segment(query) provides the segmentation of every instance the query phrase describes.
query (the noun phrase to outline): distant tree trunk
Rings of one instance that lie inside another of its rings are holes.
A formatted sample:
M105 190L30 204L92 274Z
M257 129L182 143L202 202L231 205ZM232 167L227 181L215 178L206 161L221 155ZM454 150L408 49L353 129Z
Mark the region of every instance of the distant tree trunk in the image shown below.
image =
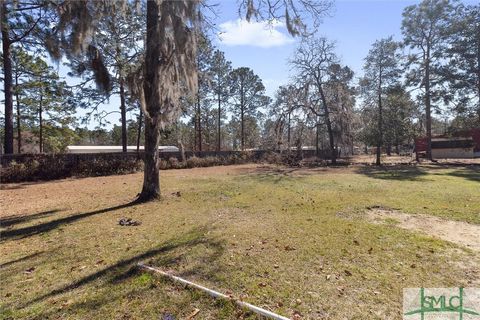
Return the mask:
M197 114L196 105L195 108L195 112L193 118L194 125L193 138L193 143L194 143L193 147L193 151L197 151L197 133L198 129L197 125L198 123L197 118Z
M15 95L16 99L17 119L17 140L18 152L20 155L21 151L22 144L21 125L21 117L20 104L18 88L18 74L16 71L15 76Z
M316 146L315 144L316 150L316 157L319 157L319 131L320 131L318 118L317 116L316 132Z
M40 153L43 153L43 88L41 87L40 97L39 106L39 147Z
M245 146L244 126L244 114L245 110L244 101L244 95L243 80L241 80L240 96L241 102L240 100L241 114L241 150L243 151L245 150Z
M377 131L378 129L377 138L376 160L376 165L381 165L381 149L383 141L383 116L382 99L381 94L382 96L382 73L381 68L379 74L378 96L378 126Z
M160 199L159 157L158 149L160 133L159 116L161 108L161 101L158 90L155 86L159 78L159 59L162 55L160 49L160 45L154 41L160 38L159 17L159 7L157 1L147 1L147 25L145 61L145 75L144 86L146 110L149 113L145 115L145 143L144 178L143 187L137 201L147 201L156 199Z
M201 116L201 111L200 100L200 96L198 92L197 95L197 112L198 130L198 151L202 152L202 133Z
M427 159L432 160L432 151L431 147L432 147L431 143L432 139L431 124L431 104L430 81L430 48L427 44L425 64L425 79L424 83L425 89L425 95L426 117L426 122L427 144L427 149L426 153Z
M140 111L138 119L137 139L136 143L137 151L137 157L139 158L140 153L139 151L141 136L142 127L143 113L142 109L140 107Z
M184 145L182 140L180 139L179 138L178 143L180 146L181 161L184 163L186 162L186 158Z
M222 95L218 94L218 110L217 129L217 150L218 152L221 151L221 96Z
M287 142L288 150L290 153L291 147L291 113L289 109L288 115L288 119L287 134Z
M331 160L332 164L336 164L336 160L337 156L335 146L334 137L328 108L326 98L323 89L321 85L319 85L319 89L322 101L324 112L325 121L327 128L329 138L329 142L331 153Z
M477 58L477 93L478 103L477 110L478 120L480 123L480 41L477 41L477 52L476 50Z
M387 143L386 151L387 155L387 156L391 156L392 145L389 143Z
M11 42L9 37L6 1L2 1L1 19L0 23L1 27L2 41L2 47L3 51L2 58L3 58L4 82L5 112L4 110L5 121L4 144L4 148L5 154L13 154L13 130L14 132L13 123L13 106L12 83L12 77L11 46Z
M127 152L127 132L126 113L125 92L124 85L124 81L122 77L121 76L119 80L120 98L121 122L122 136L122 150L123 152Z

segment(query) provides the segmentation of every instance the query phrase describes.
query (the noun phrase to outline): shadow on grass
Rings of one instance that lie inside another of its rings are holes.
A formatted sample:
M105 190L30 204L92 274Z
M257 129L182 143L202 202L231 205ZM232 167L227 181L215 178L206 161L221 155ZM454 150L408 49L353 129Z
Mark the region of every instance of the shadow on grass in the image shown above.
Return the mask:
M3 218L0 218L0 226L3 227L7 227L15 225L20 223L24 223L33 220L38 219L49 216L53 214L61 211L60 209L56 209L54 210L50 210L34 214L28 215L21 215L11 216ZM3 237L3 232L2 235Z
M361 166L355 170L357 173L365 175L372 178L386 180L409 181L421 181L425 180L424 176L428 174L425 170L416 166L382 166L378 167L374 166Z
M14 264L26 261L36 257L44 253L44 251L40 251L17 259L0 264L0 268L4 268L13 264Z
M0 241L2 242L10 239L23 238L50 231L62 225L74 222L78 220L86 218L95 215L117 210L125 208L136 205L136 202L130 202L130 203L88 212L69 216L50 221L27 227L12 230L8 230L1 232L1 237ZM41 215L46 213L38 213L26 217Z
M257 168L240 177L242 178L258 180L256 181L261 182L265 182L277 184L284 181L288 181L294 178L299 178L297 177L291 176L301 168L295 167L278 167L262 166Z
M0 190L12 190L23 189L28 186L38 184L38 182L34 181L30 182L20 182L4 183L0 184Z
M443 174L445 175L462 178L476 182L480 182L480 166L469 166L450 172Z
M190 268L180 273L183 277L187 274L194 274L212 279L219 268L215 267L215 261L224 253L224 244L217 240L205 238L205 234L209 230L205 227L198 227L188 232L175 238L169 240L161 245L126 259L121 260L116 263L80 279L72 283L52 291L23 304L20 308L25 308L32 304L40 302L51 297L57 296L88 284L102 278L106 278L109 283L114 285L120 282L124 281L141 272L136 266L138 262L145 262L153 266L161 268L171 268L179 264L186 254L196 247L201 246L209 252L203 256Z

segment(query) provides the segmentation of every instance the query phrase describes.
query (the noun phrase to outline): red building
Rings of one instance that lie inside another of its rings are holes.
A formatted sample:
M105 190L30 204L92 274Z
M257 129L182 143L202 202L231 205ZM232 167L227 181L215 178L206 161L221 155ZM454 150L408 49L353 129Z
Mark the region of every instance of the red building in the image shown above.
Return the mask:
M469 158L480 157L480 128L477 128L467 131L458 132L450 136L443 135L432 137L432 158ZM418 155L422 155L426 153L428 143L427 142L427 137L415 138L415 151Z

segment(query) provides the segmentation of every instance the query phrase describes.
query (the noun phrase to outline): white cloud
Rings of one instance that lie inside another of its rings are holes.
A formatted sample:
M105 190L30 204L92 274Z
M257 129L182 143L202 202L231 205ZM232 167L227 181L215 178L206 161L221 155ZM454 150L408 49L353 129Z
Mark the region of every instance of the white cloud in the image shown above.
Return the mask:
M267 48L286 45L293 42L294 40L286 34L279 31L284 28L284 24L278 21L274 21L270 23L265 21L259 22L253 21L247 22L246 20L236 19L238 20L228 21L219 25L221 32L219 36L222 43L229 46L241 46L241 45L262 47L263 48Z

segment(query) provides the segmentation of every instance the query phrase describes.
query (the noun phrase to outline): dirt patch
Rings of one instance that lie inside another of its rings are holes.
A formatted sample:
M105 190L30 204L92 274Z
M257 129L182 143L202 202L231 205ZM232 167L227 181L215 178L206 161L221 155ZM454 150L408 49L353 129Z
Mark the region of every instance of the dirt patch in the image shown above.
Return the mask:
M376 223L392 223L398 227L410 230L419 231L428 235L460 245L471 249L480 252L480 225L476 225L458 221L447 220L427 215L421 215L409 214L394 210L382 208L372 208L367 211L368 219Z

